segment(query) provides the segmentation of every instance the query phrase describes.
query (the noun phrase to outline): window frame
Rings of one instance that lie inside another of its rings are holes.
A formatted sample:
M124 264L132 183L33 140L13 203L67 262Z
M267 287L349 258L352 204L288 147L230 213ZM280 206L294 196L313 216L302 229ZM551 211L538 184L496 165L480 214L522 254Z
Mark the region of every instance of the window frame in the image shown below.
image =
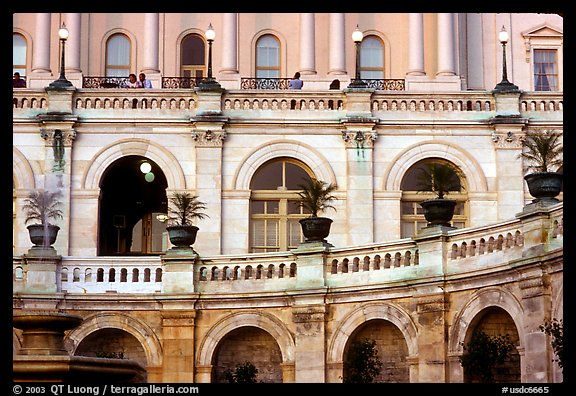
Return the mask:
M300 197L298 192L302 190L290 190L286 189L287 184L285 163L290 163L295 165L302 169L310 178L315 177L314 174L306 164L298 160L288 157L279 157L267 161L258 168L259 169L274 162L282 162L282 186L275 190L251 190L249 214L249 251L253 253L262 252L273 252L286 251L298 246L290 243L290 234L289 223L308 217L310 213L306 213L302 207L299 208L299 213L291 213L289 205L291 201L299 201ZM255 241L253 223L254 220L277 221L278 227L278 242L275 246L267 245L255 245ZM278 202L278 213L253 213L252 202ZM301 228L299 228L299 234L298 243L304 242L304 237Z
M133 69L132 66L132 42L129 36L121 32L117 32L112 34L106 38L105 46L104 63L104 73L106 77L127 77ZM116 37L123 37L128 44L128 65L112 65L108 63L108 57L110 49L110 41ZM109 73L114 70L127 70L126 75L114 74Z

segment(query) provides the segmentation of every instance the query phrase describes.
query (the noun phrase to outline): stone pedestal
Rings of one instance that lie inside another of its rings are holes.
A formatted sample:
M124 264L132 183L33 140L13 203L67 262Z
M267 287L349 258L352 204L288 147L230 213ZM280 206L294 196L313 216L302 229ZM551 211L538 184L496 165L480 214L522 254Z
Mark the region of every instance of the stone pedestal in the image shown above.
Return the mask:
M199 257L192 248L171 248L161 257L162 265L162 293L190 293L194 292L194 264Z
M57 281L57 275L62 258L52 246L35 246L28 250L28 255L24 255L24 259L28 266L26 282L24 289L27 293L50 294L59 292L61 288Z

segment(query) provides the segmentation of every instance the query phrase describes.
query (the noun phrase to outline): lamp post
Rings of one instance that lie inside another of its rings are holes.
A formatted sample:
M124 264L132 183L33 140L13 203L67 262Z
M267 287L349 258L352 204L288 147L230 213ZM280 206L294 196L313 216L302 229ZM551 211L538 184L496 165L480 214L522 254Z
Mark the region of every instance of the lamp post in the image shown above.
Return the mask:
M360 45L363 39L363 33L359 29L358 24L356 28L352 35L352 40L354 41L356 50L355 71L355 79L347 86L350 88L367 88L367 83L360 79Z
M502 80L495 86L494 90L499 92L512 91L518 91L518 88L519 87L508 81L507 77L506 56L506 45L509 39L509 36L503 25L502 28L498 36L499 40L502 45L503 49L503 59L502 63L503 67L502 74Z
M216 35L215 31L210 23L205 33L205 36L208 42L208 59L207 74L207 78L203 79L199 84L199 89L204 90L217 90L221 88L220 84L213 78L212 71L212 44Z
M65 74L65 42L69 36L69 32L65 26L64 21L61 27L58 32L61 44L61 54L60 71L60 75L58 79L49 84L49 88L60 89L65 89L74 85L70 81L66 79Z

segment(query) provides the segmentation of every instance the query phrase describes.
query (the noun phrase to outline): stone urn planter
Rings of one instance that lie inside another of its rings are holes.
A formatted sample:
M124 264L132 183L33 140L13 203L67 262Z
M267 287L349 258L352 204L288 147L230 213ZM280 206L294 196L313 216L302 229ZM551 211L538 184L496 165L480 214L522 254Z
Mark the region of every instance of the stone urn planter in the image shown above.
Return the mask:
M315 242L317 241L326 242L326 238L329 236L331 225L333 221L332 219L325 217L310 217L299 220L304 237L306 242Z
M524 168L533 172L524 176L530 194L535 198L532 203L554 204L560 201L554 197L559 195L562 189L563 177L562 172L552 171L552 169L557 169L563 166L563 146L561 141L562 133L557 131L528 131L523 142L523 150L518 156L518 158L525 160Z
M457 201L445 198L449 191L461 191L463 188L461 181L462 175L459 168L447 162L432 162L424 165L420 170L418 177L418 192L425 193L433 192L437 196L432 199L425 200L419 203L424 210L424 216L428 223L428 227L437 226L452 227L451 222L454 214Z
M60 227L52 224L34 224L27 226L29 232L29 236L31 241L34 245L34 247L50 247L55 243Z
M36 223L32 224L27 227L30 239L34 245L32 249L37 250L54 250L51 246L55 243L60 227L51 223L50 220L63 219L63 213L59 206L61 205L60 197L61 195L60 191L51 191L39 189L31 192L24 202L23 209L26 215L25 224L36 221Z
M329 218L318 216L318 213L322 212L329 208L336 209L329 203L337 198L331 194L338 188L335 184L330 184L323 181L311 177L306 184L298 185L303 189L298 193L301 199L300 203L304 209L310 212L310 217L299 220L303 234L305 238L305 242L320 242L327 243L326 238L328 237L333 220Z
M198 196L194 196L187 192L176 192L169 198L168 215L169 226L166 228L171 243L178 249L189 249L193 250L192 246L195 242L199 228L191 223L196 219L202 219L208 217L204 212L206 206L204 202L199 201Z
M531 202L535 203L540 202L552 204L560 201L556 198L562 190L563 174L558 172L537 172L535 173L527 174L524 178L527 184L530 193L535 199Z
M197 235L199 229L197 226L189 225L175 225L173 226L169 226L166 228L171 243L177 248L189 248L195 243Z
M457 203L455 200L445 199L431 199L420 202L420 204L424 210L424 217L428 222L428 226L438 226L436 225L451 227L451 221L454 215L455 207Z

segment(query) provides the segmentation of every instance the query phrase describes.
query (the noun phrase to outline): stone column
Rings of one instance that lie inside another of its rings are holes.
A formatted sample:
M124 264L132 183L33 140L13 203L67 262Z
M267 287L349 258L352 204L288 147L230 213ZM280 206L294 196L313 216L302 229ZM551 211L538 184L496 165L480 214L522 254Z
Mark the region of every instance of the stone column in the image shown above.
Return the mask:
M345 13L330 13L329 56L329 66L328 75L347 75L346 63L345 28Z
M177 310L176 309L162 311L163 365L164 368L162 382L167 383L191 383L195 382L194 374L195 366L195 339L194 335L196 311L192 310Z
M64 21L69 32L69 38L66 40L65 67L66 74L73 73L81 73L80 63L81 55L81 13L66 13Z
M409 62L407 76L422 76L426 75L424 65L424 44L423 21L423 13L409 13L408 18L409 18L408 57Z
M146 74L149 79L151 74L160 73L159 66L159 13L145 13L144 18L144 46L143 51L144 51L142 72Z
M238 13L224 13L223 16L222 49L222 66L219 73L226 74L238 74Z
M293 307L293 320L296 325L295 338L295 382L300 383L325 383L325 374L326 370L325 357L325 322L326 308L324 304L302 304Z
M438 13L438 40L437 44L438 48L438 61L437 76L455 76L455 55L454 32L454 28L453 13Z
M300 72L304 75L309 75L316 74L315 59L315 13L300 13Z
M50 62L50 40L51 36L50 32L51 22L51 13L36 13L36 23L35 32L32 61L32 73L51 73Z

